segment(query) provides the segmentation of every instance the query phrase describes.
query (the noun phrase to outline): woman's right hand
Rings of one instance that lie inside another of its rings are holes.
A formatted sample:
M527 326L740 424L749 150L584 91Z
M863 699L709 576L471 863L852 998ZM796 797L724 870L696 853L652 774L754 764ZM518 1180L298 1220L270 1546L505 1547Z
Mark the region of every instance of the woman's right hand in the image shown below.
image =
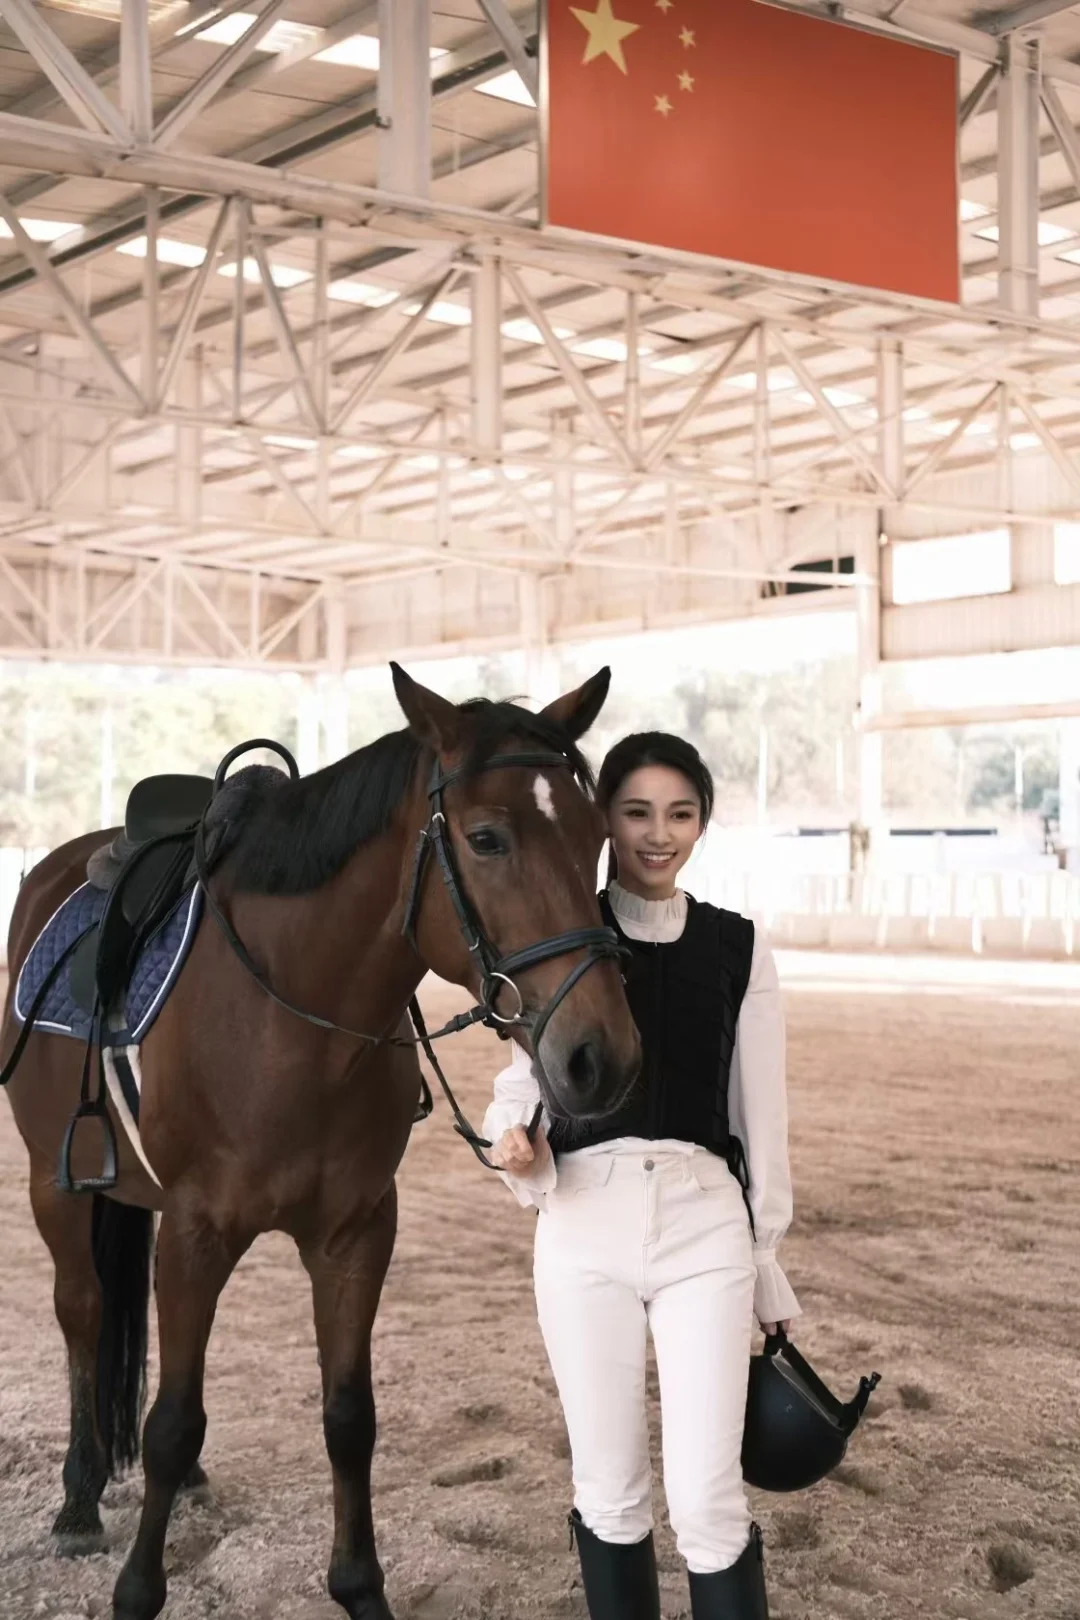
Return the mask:
M552 1157L549 1143L541 1127L537 1129L534 1141L530 1142L525 1125L518 1125L506 1130L490 1151L490 1158L495 1166L513 1176L527 1178L538 1174L546 1168Z

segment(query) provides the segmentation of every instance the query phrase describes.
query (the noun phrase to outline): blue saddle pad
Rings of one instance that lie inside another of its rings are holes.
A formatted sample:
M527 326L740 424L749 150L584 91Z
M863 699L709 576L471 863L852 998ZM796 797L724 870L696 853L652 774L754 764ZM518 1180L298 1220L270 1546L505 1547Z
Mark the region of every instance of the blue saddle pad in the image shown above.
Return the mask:
M126 994L123 1028L106 1030L106 1044L117 1048L140 1043L152 1026L178 976L196 934L202 907L202 890L197 884L178 904L147 943L138 958ZM108 895L87 882L64 901L42 930L20 972L14 1000L15 1016L22 1022L45 978L59 957L81 932L100 919ZM64 966L50 988L36 1021L37 1029L83 1040L89 1035L89 1017L72 999L69 981L70 962Z

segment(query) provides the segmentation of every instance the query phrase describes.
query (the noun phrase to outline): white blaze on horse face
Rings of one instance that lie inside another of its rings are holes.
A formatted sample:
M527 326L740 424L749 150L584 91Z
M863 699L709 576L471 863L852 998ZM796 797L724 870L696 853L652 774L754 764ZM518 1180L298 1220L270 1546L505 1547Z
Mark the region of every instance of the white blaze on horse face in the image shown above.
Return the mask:
M557 813L554 806L552 788L546 777L542 774L538 774L534 783L533 790L536 803L539 810L552 822L557 821Z

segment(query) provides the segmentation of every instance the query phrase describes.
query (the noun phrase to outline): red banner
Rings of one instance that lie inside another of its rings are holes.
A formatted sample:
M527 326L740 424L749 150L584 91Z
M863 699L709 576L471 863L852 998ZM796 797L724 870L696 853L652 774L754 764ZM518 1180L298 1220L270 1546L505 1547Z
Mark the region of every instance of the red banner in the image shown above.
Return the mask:
M958 63L948 54L748 0L546 0L546 222L584 232L725 258L797 274L956 302L959 297L957 137Z

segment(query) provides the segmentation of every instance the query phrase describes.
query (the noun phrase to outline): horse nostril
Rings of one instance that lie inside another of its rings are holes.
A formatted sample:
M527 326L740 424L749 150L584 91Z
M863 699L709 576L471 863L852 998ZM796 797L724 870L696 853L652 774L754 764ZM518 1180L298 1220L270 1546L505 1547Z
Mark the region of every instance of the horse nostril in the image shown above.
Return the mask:
M571 1082L587 1096L594 1092L600 1080L601 1074L601 1064L600 1055L592 1041L585 1041L573 1050L567 1065Z

